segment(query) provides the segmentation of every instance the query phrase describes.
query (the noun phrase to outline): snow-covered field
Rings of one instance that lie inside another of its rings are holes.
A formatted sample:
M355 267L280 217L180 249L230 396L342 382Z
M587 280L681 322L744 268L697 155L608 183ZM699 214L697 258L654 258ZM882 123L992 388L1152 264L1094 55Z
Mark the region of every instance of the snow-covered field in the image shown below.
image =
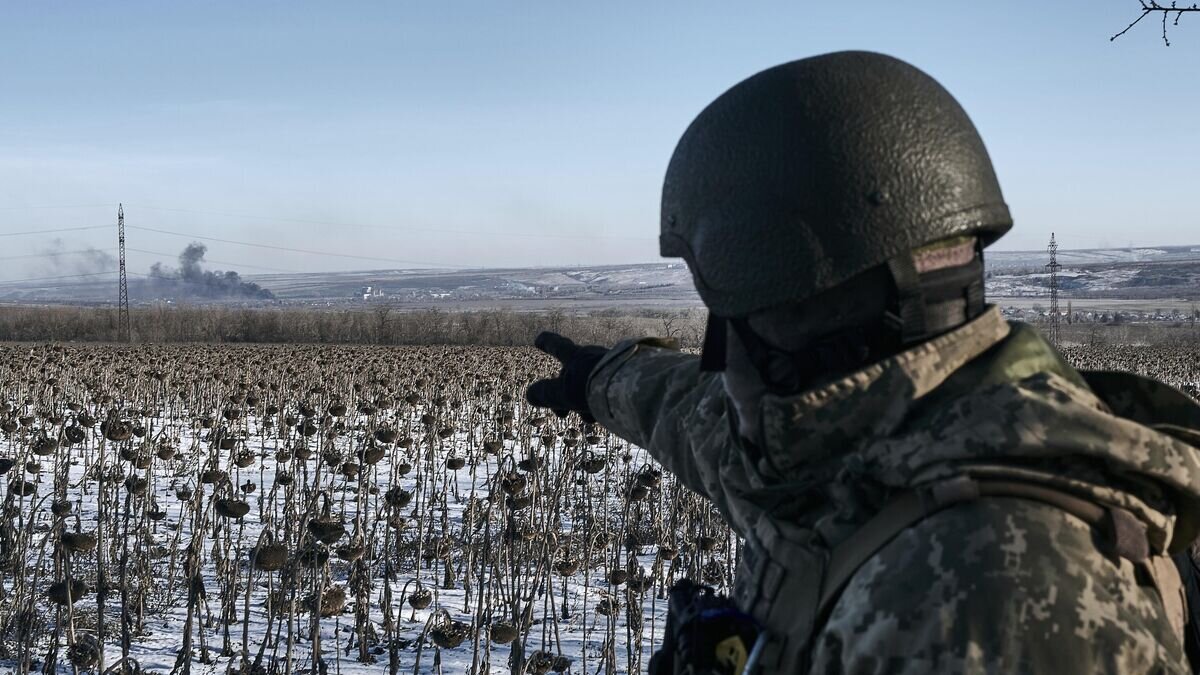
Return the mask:
M551 361L531 349L290 346L0 346L0 672L96 672L103 667L120 673L122 664L155 673L543 673L557 670L582 674L641 672L663 635L666 587L685 575L728 589L738 544L709 505L662 473L645 452L575 418L559 419L523 404L524 385L553 371ZM1073 347L1063 351L1077 367L1141 371L1196 393L1200 364L1195 348ZM67 602L65 579L81 583Z
M1140 270L1133 267L1112 269L1088 269L1066 268L1060 270L1057 275L1060 290L1066 294L1077 292L1093 294L1101 294L1113 291L1128 285L1138 276ZM1048 297L1049 289L1049 272L1045 273L994 274L986 280L986 290L988 295L994 297Z
M49 657L59 672L101 668L93 645L104 643L103 667L112 668L125 656L149 672L572 672L641 672L662 634L667 586L687 575L727 588L738 545L710 506L660 473L645 452L573 417L561 420L526 407L521 394L526 383L551 371L549 360L527 349L276 347L72 347L0 345L0 469L6 470L0 488L0 671L42 670ZM64 579L85 583L66 605ZM101 587L105 589L103 627L98 619ZM321 596L320 617L310 610Z
M1162 263L1195 262L1200 256L1200 248L1193 246L1134 247L1118 248L1072 249L1069 243L1060 240L1059 244L1065 246L1057 251L1057 261L1065 267L1102 266L1126 263L1143 263L1147 262ZM1048 254L1045 250L1023 251L998 250L993 247L986 252L986 264L989 271L1004 272L1015 270L1042 270L1048 261Z

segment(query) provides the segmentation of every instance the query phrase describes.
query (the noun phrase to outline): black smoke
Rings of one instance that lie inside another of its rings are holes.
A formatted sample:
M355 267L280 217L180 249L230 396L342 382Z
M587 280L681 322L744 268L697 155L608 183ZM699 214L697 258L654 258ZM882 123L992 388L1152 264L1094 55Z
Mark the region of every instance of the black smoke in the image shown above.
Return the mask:
M158 262L151 266L148 283L157 295L181 298L214 299L232 298L255 299L274 299L274 294L252 282L243 281L236 271L214 271L201 269L207 249L204 244L192 242L179 254L179 268L170 268Z

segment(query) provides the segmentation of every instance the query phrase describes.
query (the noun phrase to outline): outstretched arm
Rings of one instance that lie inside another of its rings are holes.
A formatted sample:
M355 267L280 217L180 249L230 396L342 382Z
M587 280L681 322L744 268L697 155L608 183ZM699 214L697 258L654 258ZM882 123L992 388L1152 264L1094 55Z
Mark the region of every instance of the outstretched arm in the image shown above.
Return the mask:
M671 342L653 338L623 341L611 350L595 346L580 346L555 333L541 333L534 345L559 360L563 367L557 377L537 381L527 389L527 399L532 405L549 408L562 416L572 410L588 421L597 421L619 437L645 449L689 488L719 502L715 477L720 458L698 456L724 450L728 444L714 441L729 433L723 387L717 375L700 371L700 358L679 352ZM707 488L703 475L709 477Z
M699 371L700 357L681 353L663 340L651 339L624 341L608 352L592 371L587 384L587 399L591 413L599 423L623 439L646 449L687 487L712 498L701 477L700 466L713 461L697 457L697 439L727 432L727 423L723 416L724 397L718 375Z

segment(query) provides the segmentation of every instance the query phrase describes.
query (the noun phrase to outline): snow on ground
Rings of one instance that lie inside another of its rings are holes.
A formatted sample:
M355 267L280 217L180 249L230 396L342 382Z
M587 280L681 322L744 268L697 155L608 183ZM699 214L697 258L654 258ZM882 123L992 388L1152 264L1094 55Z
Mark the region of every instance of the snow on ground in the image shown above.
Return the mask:
M419 650L420 638L435 609L446 609L454 619L471 622L478 611L478 586L469 598L461 583L443 588L444 564L436 561L415 577L410 569L391 584L398 611L398 639L406 644L400 654L400 671L456 673L509 673L509 647L491 644L485 631L456 649L439 650L429 643ZM594 568L566 579L552 577L554 591L540 597L539 619L528 633L524 650L543 650L572 658L572 673L595 671L605 647L607 617L582 609L594 606L608 587L603 569ZM166 673L174 668L186 619L186 583L180 564L162 571L162 609L150 613L145 634L134 639L130 654L144 670ZM166 422L168 429L180 432L181 444L189 450L172 461L156 465L154 501L166 511L166 518L150 525L152 545L185 546L193 533L188 503L176 496L176 488L191 482L171 478L190 462L201 460L206 453L207 435L189 435L188 430ZM377 663L365 664L355 662L356 653L339 653L332 645L346 646L354 628L353 601L342 614L319 622L329 673L376 673L387 668L389 655L381 644L372 655ZM235 551L229 558L248 570L248 552L263 531L263 515L284 507L284 495L279 491L274 494L252 494L248 500L252 511L238 522L215 519ZM209 598L205 631L211 663L201 663L199 648L192 668L199 673L221 673L240 664L240 655L222 655L220 609L214 559L205 568L205 585ZM486 478L500 470L498 456L483 455L481 464L454 472L448 490L449 528L462 528L465 500L487 495ZM250 658L262 646L268 624L266 604L269 588L278 585L277 572L273 584L261 573L255 573L250 608ZM642 665L660 642L666 614L666 601L652 590L640 601L644 624L641 653ZM77 503L84 531L93 531L97 517L94 483L84 480L83 461L71 462L72 501ZM293 674L313 668L306 615L297 618ZM274 485L275 472L265 460L250 468L233 468L232 484ZM421 479L419 467L397 482L392 481L390 460L379 463L373 484L383 491L397 485L415 492ZM418 611L401 604L408 581L417 578L434 593L433 604L427 609ZM354 484L347 479L333 495L346 521L353 522L358 514ZM272 436L255 434L245 444L259 458L268 458L287 445ZM331 583L347 586L351 565L333 557L328 571ZM618 658L625 663L629 640L623 615L615 621ZM441 462L467 439L443 442L433 456ZM120 647L109 634L105 661L111 665L121 658ZM646 571L655 566L656 553L652 547L637 559ZM384 618L377 602L372 602L371 623L378 630ZM641 449L634 448L633 464L650 461ZM234 651L240 646L240 626L232 627ZM39 549L53 535L47 532L34 539ZM94 592L78 605L95 602ZM9 440L6 455L13 455L13 440ZM65 662L59 665L63 674L69 671ZM451 494L463 496L463 502L456 502ZM371 537L386 536L376 530Z
M34 636L31 668L40 670L53 635L61 643L52 672L69 673L66 644L97 633L97 570L108 574L104 663L121 659L121 595L146 590L145 603L132 596L126 606L144 609L144 633L131 635L129 654L147 672L170 673L191 634L190 673L237 672L244 646L251 662L263 651L262 672L378 673L392 671L410 673L509 673L536 662L510 663L513 647L489 641L489 633L525 611L528 620L519 643L527 657L541 650L577 675L639 671L662 638L666 607L663 590L684 574L729 588L737 543L711 507L658 470L645 452L574 419L559 420L527 407L519 397L527 382L552 370L549 360L528 350L282 346L108 346L0 345L0 459L13 461L0 483L0 651L0 672L16 671L20 631ZM1141 372L1192 389L1200 380L1194 348L1064 347L1076 367ZM249 554L267 527L295 558L325 500L348 531L329 548L313 544L310 551L333 553L327 565L307 563L271 573L252 569ZM57 437L80 421L80 413L66 410L66 401L80 402L100 421L108 411L145 425L145 439L105 440L97 424L78 445L33 455L40 428ZM74 604L71 618L47 600L47 587L64 573L55 566L61 527L102 534L96 551L71 556L71 575L93 588ZM316 661L310 612L295 613L316 590L346 588L346 606L316 623L322 660ZM390 382L386 408L325 418L330 392L344 392L350 404L373 401L380 382ZM244 403L224 439L203 425L210 414L218 420L241 383L264 400ZM443 650L425 637L432 618L461 621L470 628L463 643ZM189 632L187 550L192 541L204 598L195 604ZM241 493L249 511L239 521L214 515L214 492L224 499ZM317 433L306 437L285 423L309 400ZM360 542L372 555L354 566L335 554ZM104 402L105 392L133 391L142 404ZM55 522L49 503L64 496L73 513ZM273 596L290 573L300 577L294 596ZM36 494L18 497L12 489L18 478L36 481ZM125 486L130 478L148 478L147 494L135 498ZM431 594L427 608L408 606L420 586ZM226 470L229 480L201 483L204 470ZM631 572L636 584L610 584L610 574ZM376 446L372 440L383 429L395 430L396 438ZM412 498L402 506L388 506L393 489ZM170 384L157 381L163 365L178 373ZM365 637L369 662L359 662L360 637ZM361 452L385 448L375 465ZM269 400L285 408L272 416L263 411ZM621 610L601 612L614 599Z

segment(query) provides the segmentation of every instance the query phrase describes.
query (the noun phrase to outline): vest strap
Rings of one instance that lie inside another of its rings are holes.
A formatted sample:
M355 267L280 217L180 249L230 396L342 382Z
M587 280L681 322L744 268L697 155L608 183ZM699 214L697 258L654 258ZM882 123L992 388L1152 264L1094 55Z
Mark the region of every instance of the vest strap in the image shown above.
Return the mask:
M824 617L849 580L865 562L901 532L936 512L953 505L986 497L1011 497L1041 502L1067 512L1101 531L1112 548L1108 552L1136 563L1144 563L1150 556L1150 549L1144 525L1126 510L1115 507L1103 507L1093 502L1059 490L1031 483L994 480L976 480L966 476L959 476L918 489L904 492L890 502L851 537L831 551L830 561L823 580L817 617Z
M758 581L748 596L748 608L764 628L748 660L745 673L794 672L807 661L812 639L820 630L844 588L861 566L903 531L945 508L983 498L1014 498L1039 502L1069 513L1099 531L1107 545L1105 554L1128 560L1144 570L1161 597L1169 622L1183 645L1184 619L1187 615L1186 595L1177 568L1164 551L1152 551L1144 525L1125 509L1102 505L1061 490L1027 482L972 478L964 474L900 493L844 542L830 550L811 619L793 624L792 629L807 624L809 632L797 635L782 629L784 611L805 605L788 601L805 586L787 567L788 556L777 549L787 537L760 535L760 547L751 555L747 571Z

